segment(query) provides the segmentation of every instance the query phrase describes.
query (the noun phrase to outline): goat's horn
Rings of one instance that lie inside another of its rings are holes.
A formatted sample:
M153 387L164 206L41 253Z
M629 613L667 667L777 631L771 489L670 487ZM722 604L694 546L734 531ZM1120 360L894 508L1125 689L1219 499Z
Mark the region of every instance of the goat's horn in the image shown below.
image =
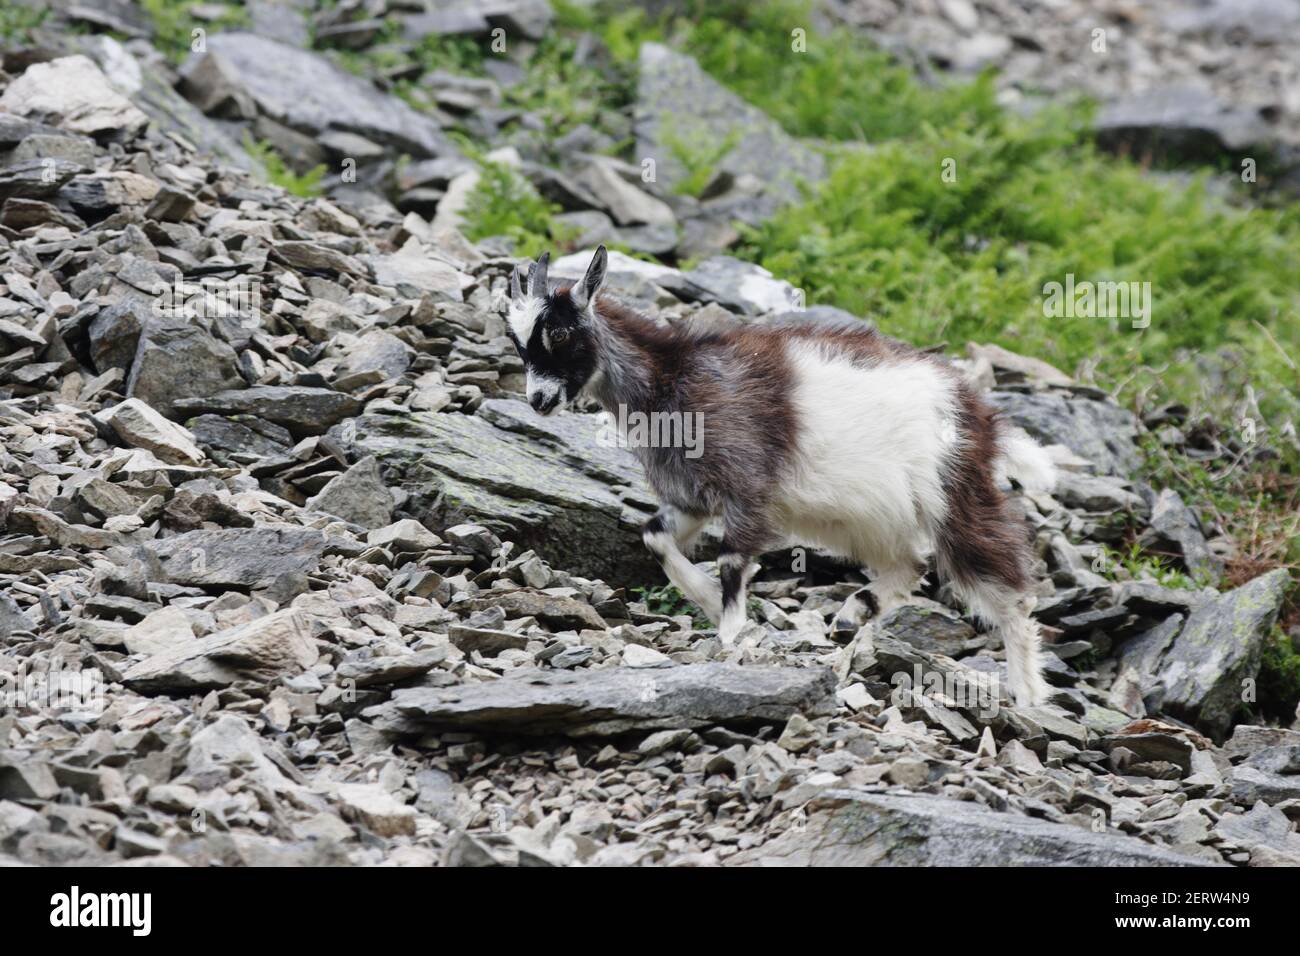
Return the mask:
M517 301L523 298L520 272L518 266L514 266L512 270L510 282L510 290L512 300Z
M549 251L543 254L529 271L528 290L530 296L544 298L547 293L547 273L549 262Z

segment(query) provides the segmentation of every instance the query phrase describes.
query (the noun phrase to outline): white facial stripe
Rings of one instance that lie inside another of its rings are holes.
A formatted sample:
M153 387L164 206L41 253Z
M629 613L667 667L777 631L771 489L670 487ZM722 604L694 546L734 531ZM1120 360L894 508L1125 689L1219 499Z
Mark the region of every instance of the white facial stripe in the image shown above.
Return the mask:
M518 300L513 301L506 319L521 345L526 346L531 336L540 313L543 302L538 298L531 296L526 296L522 301Z
M563 399L563 391L564 385L561 380L537 374L530 370L527 373L527 393L530 400L535 395L547 400L559 394Z

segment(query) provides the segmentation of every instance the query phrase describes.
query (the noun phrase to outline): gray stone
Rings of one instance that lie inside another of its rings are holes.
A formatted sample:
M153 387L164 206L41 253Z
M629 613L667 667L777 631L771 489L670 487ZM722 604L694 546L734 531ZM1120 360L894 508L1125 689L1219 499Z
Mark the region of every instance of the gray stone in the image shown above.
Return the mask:
M7 637L16 632L22 632L31 631L32 623L26 616L18 604L7 594L0 594L0 637Z
M879 621L878 627L882 633L928 653L938 653L952 657L968 649L967 645L976 637L974 628L955 612L937 605L922 605L914 603L896 608Z
M618 224L624 226L641 224L674 226L676 221L671 209L662 201L625 180L619 173L614 162L606 157L595 157L574 175L574 181L593 196L600 208L606 210Z
M1203 865L1202 861L1186 857L1111 832L1103 833L1015 814L994 812L976 803L951 800L927 795L889 795L833 790L814 800L806 825L762 845L729 857L727 865L803 866L1085 866L1130 867Z
M111 305L99 312L91 322L88 329L92 361L96 370L102 373L111 368L119 368L126 372L130 371L137 349L140 336L149 319L149 308L138 299L126 298Z
M1062 444L1078 455L1090 461L1103 473L1130 476L1142 462L1136 441L1141 429L1140 422L1132 412L1113 403L1055 393L1029 393L992 391L987 397L1012 423L1024 429L1033 437L1046 444Z
M233 96L246 98L261 113L300 132L317 135L328 130L346 130L407 152L416 157L451 155L458 153L433 120L415 111L400 98L382 93L371 84L339 68L323 56L250 33L232 32L209 36L206 52L193 55L183 68L187 94L204 112L218 107Z
M1276 569L1195 609L1149 673L1156 675L1146 700L1149 712L1163 711L1193 722L1218 739L1225 735L1234 717L1243 709L1243 682L1257 677L1263 642L1277 617L1290 577L1285 569Z
M637 97L634 113L638 157L655 159L658 186L670 192L689 172L679 153L700 144L731 144L716 164L716 170L736 177L751 176L763 185L763 195L742 216L753 224L766 218L782 204L799 200L799 181L815 182L825 177L825 163L818 154L784 132L776 122L707 75L693 58L656 43L646 43L640 49Z
M0 99L0 109L21 116L33 118L72 132L129 140L144 127L149 119L125 97L112 87L99 67L88 57L79 54L32 65L20 76L11 82Z
M178 414L214 413L224 415L254 415L284 426L298 434L319 434L341 420L355 415L361 410L361 403L352 396L329 389L309 386L254 386L246 389L227 390L207 396L177 400L174 404Z
M1105 106L1096 118L1095 126L1100 142L1109 146L1125 144L1138 149L1168 150L1182 156L1201 157L1216 156L1225 151L1235 151L1268 142L1271 137L1267 126L1253 111L1221 102L1209 90L1188 86L1164 86L1130 94Z
M238 371L235 350L228 344L218 339L203 327L192 322L151 322L141 337L127 385L127 396L139 398L168 418L176 418L176 402L188 398L202 398L217 392L246 387Z
M1196 517L1175 490L1163 489L1152 506L1149 528L1143 532L1141 539L1144 545L1157 551L1180 555L1187 569L1195 578L1211 583L1216 582L1222 572L1222 562L1210 549Z
M289 526L265 526L243 529L197 530L146 543L142 549L147 559L157 561L161 580L184 585L253 589L269 587L282 573L294 571L306 573L315 569L325 548L325 538L319 531Z
M368 415L342 424L333 433L350 456L376 456L390 485L410 493L404 510L424 523L438 528L463 522L481 523L522 550L533 549L549 563L588 577L599 577L617 586L659 580L662 572L642 544L640 526L649 515L632 504L611 485L615 483L633 488L635 502L650 500L637 464L628 452L596 444L598 425L593 416L564 413L542 419L523 403L502 400L485 403L485 416L415 412L404 416Z
M299 673L314 664L318 657L309 616L299 609L286 609L200 639L179 641L173 646L150 656L129 668L123 675L123 682L144 693L178 690L192 690L226 686L242 679L268 681L276 677Z
M204 456L187 430L165 418L138 398L131 398L97 414L96 418L113 429L126 445L149 450L162 461L185 465L197 465L205 461Z
M716 302L728 309L744 315L785 311L796 303L797 292L788 282L773 277L769 271L757 265L727 256L714 256L700 263L692 270L682 275L688 297L701 302Z
M321 491L306 502L306 508L331 514L368 529L377 529L389 524L392 518L393 498L384 482L376 458L367 456L329 481Z
M552 671L508 675L498 680L447 688L416 688L394 691L393 700L364 713L384 729L416 731L429 726L461 727L529 734L565 733L574 736L606 736L637 730L696 728L716 724L784 723L794 712L816 717L830 714L835 707L833 674L826 669L753 666L707 663L646 670L612 667L594 671Z

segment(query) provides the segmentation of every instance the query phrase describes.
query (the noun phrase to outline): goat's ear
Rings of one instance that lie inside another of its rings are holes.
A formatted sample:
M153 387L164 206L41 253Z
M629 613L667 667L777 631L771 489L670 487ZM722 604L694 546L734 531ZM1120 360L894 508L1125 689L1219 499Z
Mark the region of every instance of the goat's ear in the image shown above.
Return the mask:
M549 251L543 254L529 270L528 277L528 293L530 297L545 298L547 294L547 272L549 264Z
M570 294L571 299L575 307L580 311L585 310L594 299L605 281L607 269L607 252L605 246L601 244L595 252L583 279L572 287Z
M519 268L516 265L512 270L510 282L510 293L512 305L517 306L521 306L524 296Z

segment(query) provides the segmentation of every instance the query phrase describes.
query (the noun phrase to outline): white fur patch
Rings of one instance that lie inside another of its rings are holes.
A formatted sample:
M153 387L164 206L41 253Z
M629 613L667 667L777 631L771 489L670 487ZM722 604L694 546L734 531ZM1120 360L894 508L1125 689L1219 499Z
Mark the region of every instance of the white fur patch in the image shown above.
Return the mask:
M1010 428L1003 434L1000 444L1002 456L997 463L997 474L999 478L1010 477L1016 479L1026 490L1051 491L1056 484L1056 468L1049 452L1020 428Z
M932 536L948 509L941 482L945 463L957 445L954 384L939 368L921 359L862 367L813 343L797 342L790 345L790 357L795 373L792 399L799 419L794 474L779 492L777 516L789 538L854 558L876 570L913 565L932 547Z
M541 310L543 303L541 299L531 296L525 296L521 303L518 299L512 303L507 315L507 322L520 344L526 346L532 334Z
M527 395L530 401L535 397L547 400L559 396L561 404L565 399L564 393L564 385L561 380L539 375L529 370L526 377L526 385Z

